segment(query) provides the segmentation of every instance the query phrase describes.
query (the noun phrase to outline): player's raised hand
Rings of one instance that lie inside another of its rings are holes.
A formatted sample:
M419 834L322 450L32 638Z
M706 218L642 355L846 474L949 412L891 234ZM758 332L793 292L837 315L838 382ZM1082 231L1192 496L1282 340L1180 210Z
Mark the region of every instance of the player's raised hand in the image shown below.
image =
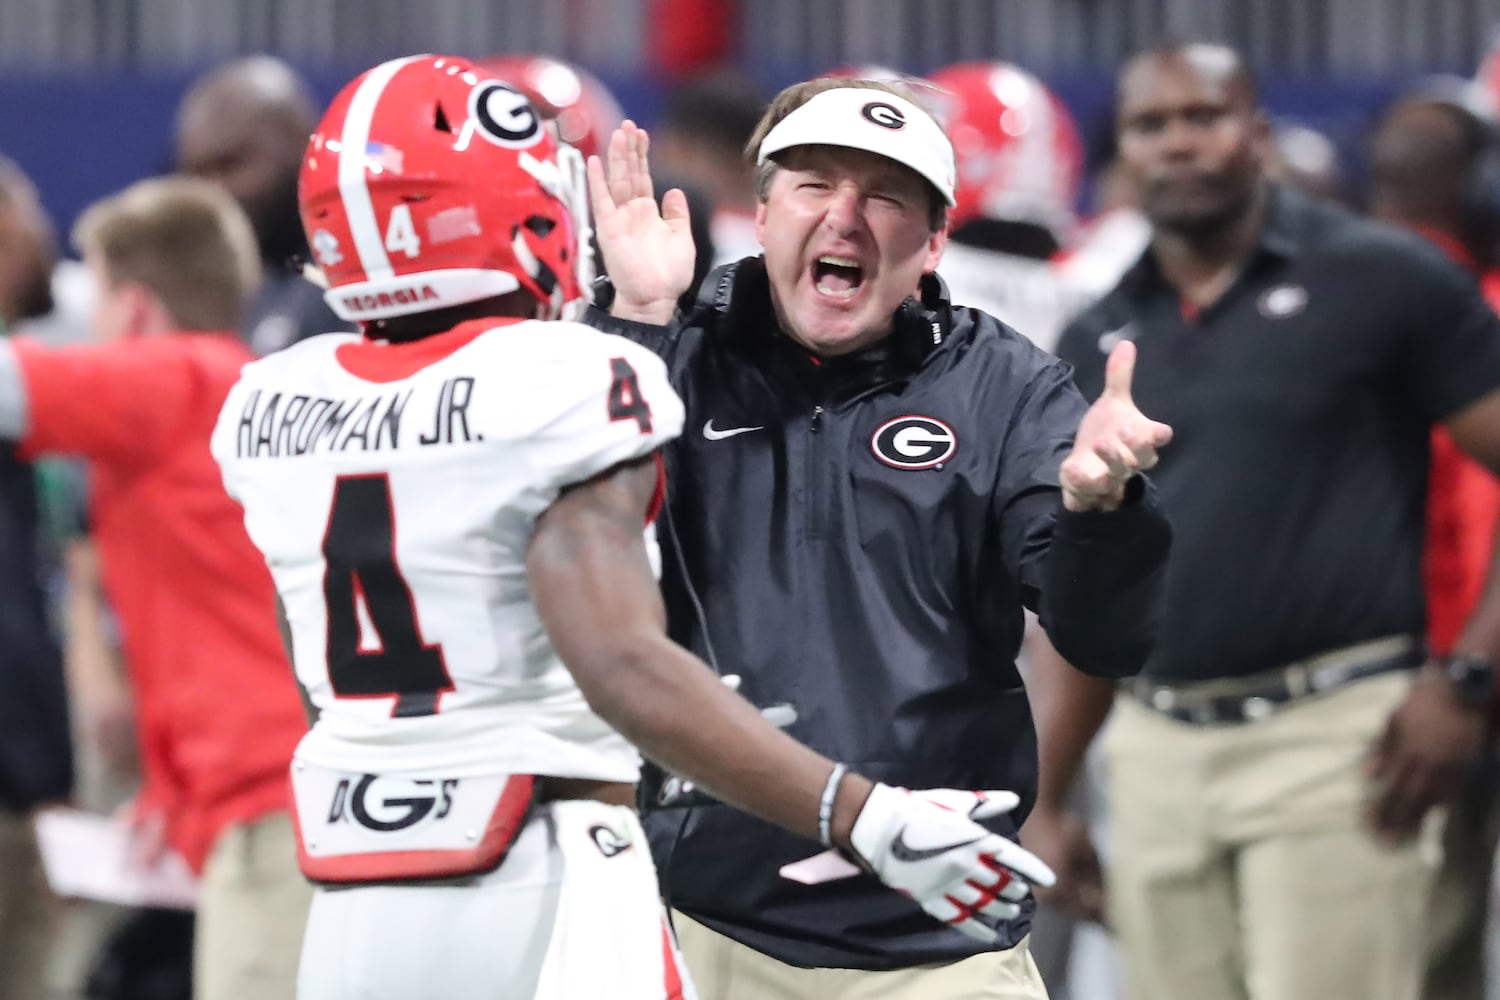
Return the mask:
M1052 886L1056 877L1044 863L1015 843L987 830L975 821L1009 812L1020 801L1013 793L933 789L913 791L877 783L854 823L849 845L870 870L887 885L906 894L933 917L982 942L991 943L998 939L993 924L1016 917L1032 885Z
M1118 343L1107 360L1105 390L1083 417L1075 437L1074 447L1061 466L1059 474L1065 508L1074 511L1115 510L1124 499L1126 482L1138 473L1151 468L1158 462L1158 450L1171 442L1172 430L1168 425L1148 419L1136 406L1130 393L1136 356L1136 345L1129 340Z
M665 323L670 319L678 299L690 286L696 258L686 197L678 188L667 191L660 209L655 201L648 160L649 137L646 131L627 119L612 135L607 150L608 170L598 156L590 157L588 164L589 185L595 220L595 231L608 273L616 289L612 314L642 322Z

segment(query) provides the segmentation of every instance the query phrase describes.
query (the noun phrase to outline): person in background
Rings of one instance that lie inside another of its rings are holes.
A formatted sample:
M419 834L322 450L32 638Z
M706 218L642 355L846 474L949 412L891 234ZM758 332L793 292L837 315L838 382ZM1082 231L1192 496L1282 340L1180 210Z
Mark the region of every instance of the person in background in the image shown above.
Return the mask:
M949 243L940 272L955 302L980 308L1010 325L1044 349L1051 351L1064 324L1111 284L1116 275L1106 275L1092 293L1070 274L1061 253L1071 242L1076 228L1075 205L1082 179L1084 145L1067 109L1035 76L1009 63L961 63L935 71L928 79L936 89L934 101L953 139L958 179Z
M0 606L7 610L0 617L0 999L28 1000L44 995L59 927L59 908L46 883L30 818L36 807L67 800L74 791L74 755L64 663L57 645L54 606L43 587L60 576L59 551L48 543L45 512L41 509L38 472L7 442L0 442ZM0 157L0 331L7 333L54 311L50 279L56 256L54 233L31 181L12 161Z
M205 74L192 84L178 106L175 130L175 159L179 172L218 183L235 198L251 222L261 263L262 279L239 329L255 354L266 354L315 334L349 328L323 303L322 290L301 275L310 249L296 212L297 176L303 147L318 117L318 109L303 80L285 63L267 55L234 60ZM365 152L383 169L402 170L399 150L371 148Z
M1213 44L1173 44L1132 57L1121 70L1116 108L1122 165L1153 228L1150 248L1110 294L1067 327L1058 348L1088 395L1107 387L1105 353L1130 340L1142 359L1134 398L1173 423L1179 437L1154 471L1176 531L1161 638L1141 675L1115 691L1063 667L1060 683L1074 687L1042 724L1043 810L1059 810L1083 751L1113 700L1116 713L1104 744L1111 811L1108 911L1122 946L1129 993L1150 1000L1416 999L1423 975L1428 895L1437 866L1436 806L1452 799L1484 739L1495 700L1494 658L1500 653L1500 587L1491 587L1445 656L1425 652L1422 561L1431 428L1443 424L1462 448L1492 469L1500 468L1500 324L1469 275L1420 238L1361 218L1267 178L1272 133L1253 79L1236 51ZM1032 840L1041 855L1058 858L1059 847Z
M203 876L193 980L199 1000L281 1000L290 995L310 890L296 869L286 779L292 747L307 727L275 625L273 594L266 566L245 535L239 509L224 491L207 445L220 404L251 354L235 333L259 274L254 238L243 212L223 191L207 182L181 177L142 182L91 207L80 219L74 237L99 286L94 343L54 349L22 337L0 342L0 436L18 442L24 455L71 454L88 460L92 489L90 513L104 587L121 625L124 657L135 701L144 784L133 807L138 853L147 861L171 845Z
M752 172L746 165L742 153L766 104L763 97L753 86L735 77L712 75L680 83L668 94L663 114L652 135L652 167L666 176L685 182L705 194L714 208L709 226L715 250L714 266L761 253L761 245L755 233L756 192Z
M1350 201L1348 183L1339 149L1328 136L1312 127L1293 122L1278 122L1273 127L1273 151L1268 163L1268 176L1290 187L1347 207Z
M1500 276L1494 271L1500 233L1500 145L1493 114L1461 80L1431 81L1393 103L1378 120L1369 151L1370 215L1411 229L1428 239L1480 282L1492 307L1500 308ZM1470 771L1445 823L1442 860L1428 917L1429 950L1422 1000L1470 1000L1484 995L1486 932L1490 923L1490 893L1496 848L1500 838L1500 797L1496 794L1498 767L1491 747ZM1451 653L1466 621L1480 601L1500 518L1500 488L1490 471L1463 453L1445 428L1437 428L1432 435L1425 560L1428 646L1437 654Z

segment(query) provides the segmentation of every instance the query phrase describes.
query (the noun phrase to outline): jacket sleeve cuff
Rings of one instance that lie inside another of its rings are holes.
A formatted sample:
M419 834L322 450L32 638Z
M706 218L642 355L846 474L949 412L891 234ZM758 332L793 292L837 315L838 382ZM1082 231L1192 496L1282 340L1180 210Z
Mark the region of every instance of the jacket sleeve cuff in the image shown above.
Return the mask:
M615 317L599 306L591 304L586 309L581 319L583 323L599 331L620 336L644 347L663 357L667 357L676 340L676 330L674 325L660 325L641 322Z
M1064 507L1059 510L1055 531L1056 535L1066 535L1069 539L1084 543L1096 540L1109 540L1119 536L1128 536L1148 529L1152 522L1160 522L1164 527L1166 519L1156 488L1147 476L1138 474L1127 482L1124 502L1113 511L1071 511Z
M1075 667L1095 677L1125 677L1140 672L1152 650L1161 625L1166 563L1171 543L1171 528L1150 481L1138 476L1139 486L1132 485L1123 506L1111 512L1058 512L1048 556L1040 615L1056 649Z

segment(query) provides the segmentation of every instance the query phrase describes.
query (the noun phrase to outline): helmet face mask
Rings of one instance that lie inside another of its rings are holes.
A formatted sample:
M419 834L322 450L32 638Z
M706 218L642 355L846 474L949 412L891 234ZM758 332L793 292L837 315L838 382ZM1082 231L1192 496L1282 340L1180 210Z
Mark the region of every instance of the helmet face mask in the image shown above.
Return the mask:
M299 182L299 211L332 308L343 319L368 322L444 309L523 290L537 301L539 318L557 318L581 308L591 275L586 196L578 187L582 177L581 159L559 141L519 89L458 58L421 56L387 62L360 75L337 96L309 142Z

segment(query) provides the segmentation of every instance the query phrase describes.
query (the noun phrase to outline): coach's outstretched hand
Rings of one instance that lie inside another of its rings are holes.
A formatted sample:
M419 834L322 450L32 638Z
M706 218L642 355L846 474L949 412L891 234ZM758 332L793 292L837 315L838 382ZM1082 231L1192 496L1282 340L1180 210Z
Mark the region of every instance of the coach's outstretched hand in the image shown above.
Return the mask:
M1157 451L1169 443L1173 434L1170 426L1147 418L1135 405L1130 391L1136 357L1136 345L1130 341L1121 341L1108 356L1104 391L1083 417L1075 437L1074 449L1063 462L1059 474L1065 507L1072 511L1113 511L1123 502L1127 481L1158 463Z
M588 164L589 187L595 220L595 231L608 273L616 292L611 314L634 321L664 324L671 319L679 297L690 287L696 258L686 197L680 189L667 190L659 209L655 199L648 161L649 138L646 131L627 119L612 135L608 149L608 172L598 156L590 157Z

